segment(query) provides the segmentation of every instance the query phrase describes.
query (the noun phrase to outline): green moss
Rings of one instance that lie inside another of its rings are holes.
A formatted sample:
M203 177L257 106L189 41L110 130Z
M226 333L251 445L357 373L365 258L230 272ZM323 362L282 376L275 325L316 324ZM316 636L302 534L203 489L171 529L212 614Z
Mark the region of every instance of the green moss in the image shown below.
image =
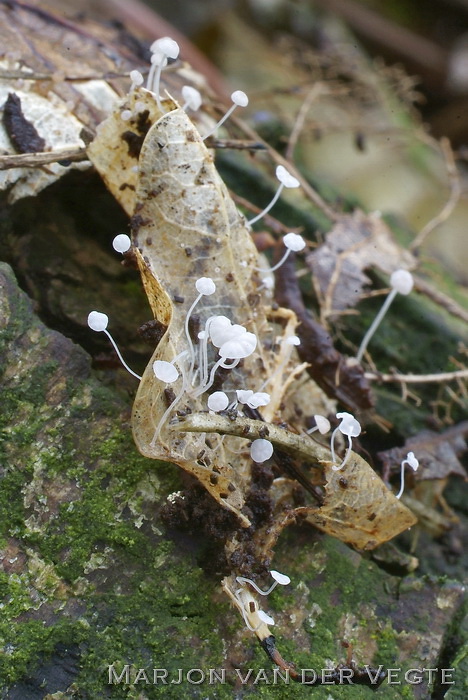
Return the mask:
M60 625L45 626L41 620L31 620L13 625L3 619L0 622L0 648L4 649L0 656L0 678L2 683L10 684L15 682L31 669L32 664L36 663L41 658L51 653L56 645L60 643L67 643L72 639L78 644L83 637L84 627L81 621L74 622L63 620Z

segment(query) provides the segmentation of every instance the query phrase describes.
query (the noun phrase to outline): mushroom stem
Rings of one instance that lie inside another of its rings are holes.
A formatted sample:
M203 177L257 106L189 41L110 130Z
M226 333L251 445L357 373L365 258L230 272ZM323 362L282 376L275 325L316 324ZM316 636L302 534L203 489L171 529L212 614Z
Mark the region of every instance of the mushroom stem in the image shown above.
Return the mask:
M252 225L262 218L265 214L269 212L275 204L279 198L285 185L281 182L274 196L266 208L261 211L258 215L248 221L248 225Z
M227 120L236 108L237 104L233 103L226 113L225 114L217 123L214 128L202 137L202 140L205 140L210 136L215 133L220 126Z
M400 499L403 493L404 489L404 468L406 464L415 472L416 472L419 466L419 462L416 458L413 452L409 452L406 458L401 463L401 482L400 489L395 498Z
M270 273L276 271L286 260L291 252L291 249L287 249L280 261L270 268L254 268L256 271L261 272ZM275 202L272 202L271 205L272 207ZM251 223L253 222L248 222Z
M162 427L170 414L186 392L187 390L187 377L182 363L179 363L179 368L181 372L183 380L182 383L182 387L180 391L166 410L162 416L157 426L154 434L150 444L150 447L154 448ZM178 359L175 357L174 362Z
M106 328L102 331L106 334L118 356L120 361L126 370L132 375L140 381L141 381L142 377L136 373L128 366L123 357L117 345L109 331L108 332Z
M368 344L373 336L398 292L396 289L392 289L385 300L385 301L381 308L365 335L362 341L355 359L360 363Z
M199 396L205 392L211 387L214 382L215 373L219 367L226 369L231 369L235 367L239 364L240 358L235 358L231 364L226 364L226 360L231 358L221 357L215 364L212 368L210 374L209 379L207 383L203 384L193 393L193 397L195 398Z
M237 582L242 584L247 583L251 585L260 595L265 596L269 595L276 587L278 585L278 581L275 580L267 591L262 591L253 580L243 577L236 577Z
M340 466L337 466L334 464L332 466L333 471L338 471L342 469L345 465L350 455L352 447L352 441L350 436L348 434L348 446L347 451L343 460ZM333 451L332 449L332 453L333 455ZM334 462L334 458L333 461Z

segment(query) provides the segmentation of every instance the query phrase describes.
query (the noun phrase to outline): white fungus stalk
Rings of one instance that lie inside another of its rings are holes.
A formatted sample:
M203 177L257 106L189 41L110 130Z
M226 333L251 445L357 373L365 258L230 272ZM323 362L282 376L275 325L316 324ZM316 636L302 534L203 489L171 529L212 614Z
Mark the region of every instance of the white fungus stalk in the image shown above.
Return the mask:
M93 330L97 332L105 332L118 356L121 363L129 373L139 380L141 380L141 376L135 373L127 364L123 358L117 345L109 331L107 329L108 321L108 317L106 314L96 311L91 311L88 316L88 326Z
M355 359L360 362L369 343L397 294L408 295L412 290L414 283L413 277L409 271L400 269L392 273L390 280L392 288L380 310L365 335L362 341Z
M163 414L157 426L150 444L151 447L154 447L161 431L162 427L171 413L187 392L188 386L188 381L184 367L184 363L179 361L188 355L188 351L184 350L175 357L170 364L165 361L155 361L153 364L153 370L157 378L167 383L171 383L176 380L175 372L168 367L178 362L180 371L182 375L182 385L179 392Z
M400 489L395 498L400 499L404 491L404 468L407 464L415 473L419 466L419 462L415 456L413 452L409 452L406 458L401 463L401 484Z
M284 187L289 188L296 188L300 186L300 182L287 171L283 166L279 165L276 169L276 176L280 183L280 184L273 198L267 207L256 216L247 222L252 225L262 218L274 205L276 203L280 196Z
M273 584L265 591L259 588L256 583L252 580L244 577L236 577L236 581L242 585L246 583L252 586L260 595L265 596L269 595L276 587L278 585L288 585L291 581L289 577L286 575L274 570L270 570L270 574L274 580Z
M336 417L342 421L335 429L332 434L331 443L332 468L335 472L341 470L345 465L350 455L352 447L352 437L356 437L360 435L361 431L361 427L359 423L352 414L346 412L336 413ZM348 438L348 446L346 454L339 467L335 465L336 457L334 446L335 439L338 431L340 432Z
M291 252L298 252L304 249L306 245L306 243L300 235L291 232L284 235L283 242L287 250L286 251L280 261L270 268L253 268L257 271L262 272L273 272L283 265L286 260Z
M189 347L189 354L191 359L190 376L192 375L195 362L195 355L192 341L189 330L189 323L190 317L194 309L203 296L211 296L216 290L216 286L211 278L203 277L197 280L195 284L196 289L199 293L198 295L192 304L187 314L184 325L185 333Z
M202 137L202 140L206 140L210 136L228 119L233 112L238 106L245 107L247 106L249 101L247 95L243 91L237 90L231 94L232 105L221 119L217 123L214 128Z

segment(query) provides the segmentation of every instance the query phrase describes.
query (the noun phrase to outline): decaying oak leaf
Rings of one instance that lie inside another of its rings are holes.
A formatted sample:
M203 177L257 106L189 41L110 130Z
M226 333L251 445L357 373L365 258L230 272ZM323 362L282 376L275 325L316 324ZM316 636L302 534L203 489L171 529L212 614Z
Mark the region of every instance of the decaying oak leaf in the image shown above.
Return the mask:
M138 178L138 160L143 142L150 128L162 115L159 109L154 94L143 88L132 91L116 104L110 117L99 124L96 131L96 137L88 146L87 153L109 190L119 202L129 216L134 213ZM184 64L177 74L171 72L169 85L174 96L179 98L182 85L187 83L200 90L206 90L206 83L200 75ZM199 111L197 121L207 132L212 121ZM172 100L162 99L163 108L172 106ZM163 71L162 79L164 87L167 79ZM126 119L121 118L124 113L133 115Z
M380 478L361 456L351 452L351 457L342 471L333 471L331 461L324 465L325 495L323 504L318 508L310 508L298 509L298 515L302 512L306 515L306 520L322 531L334 536L359 550L370 550L391 539L397 534L416 524L417 519L388 489Z
M256 351L243 360L242 369L236 368L225 373L223 387L235 399L234 389L258 389L275 376L275 396L268 411L275 411L282 399L281 385L283 372L287 375L294 348L290 345L285 353L276 353L274 349L280 329L267 319L268 300L255 269L258 265L256 250L242 215L238 212L214 166L213 158L204 145L197 130L184 112L172 104L172 109L153 125L145 138L139 158L135 213L133 217L134 243L146 291L156 318L168 327L142 379L134 405L133 420L135 440L140 450L149 457L170 459L195 475L220 503L237 514L246 526L249 522L241 512L250 477L250 458L235 455L229 444L216 437L207 442L203 437L175 434L167 425L169 417L161 423L168 406L166 385L154 376L153 361L160 360L170 362L188 347L185 325L188 310L197 295L195 283L198 278L211 277L216 285L216 293L200 300L195 312L201 329L209 316L221 313L256 335L259 341ZM207 394L203 392L197 397L194 385L176 408L195 410L206 409ZM183 390L181 378L170 387L177 395ZM120 174L117 187L121 191L122 180ZM140 90L140 99L145 99L145 92ZM215 359L211 348L210 362ZM274 376L278 366L282 371Z
M234 369L220 370L210 391L222 388L234 400L236 389L267 390L273 399L262 411L264 422L259 429L264 434L276 430L270 421L283 421L285 416L298 431L305 429L305 420L315 413L331 413L331 403L309 378L305 378L294 347L284 340L294 333L297 321L293 312L285 310L271 311L271 301L257 272L258 256L245 220L235 207L194 124L180 108L169 100L164 101L165 114L158 116L154 98L147 90L134 90L100 129L89 152L110 188L128 210L136 199L132 223L135 250L146 292L155 317L167 328L140 383L133 410L133 431L138 448L146 456L174 461L195 476L221 505L235 513L245 527L250 523L243 510L251 479L251 458L243 443L224 430L209 438L179 429L172 423L177 412L184 414L206 411L208 393L202 386L197 335L209 317L221 314L255 334L258 342L255 350ZM374 482L371 491L374 496L380 483L378 504L382 511L377 522L366 531L355 508L349 507L345 514L357 521L358 525L338 525L339 517L330 505L319 520L324 528L360 548L371 547L394 536L413 522L412 516L387 490L365 462L360 461L361 480ZM217 287L215 293L200 298L196 306L189 340L186 324L188 310L197 296L195 282L204 277L211 278ZM176 364L181 375L169 385L154 376L153 363L160 360ZM131 129L138 147L132 152L124 129ZM217 359L216 350L208 345L208 364L212 368ZM277 522L286 523L282 506L274 507ZM290 496L297 483L285 479L285 488ZM123 107L131 112L133 117L123 123L121 113ZM401 517L385 519L396 508ZM314 462L310 452L306 452L304 462ZM281 502L289 500L285 491L281 496ZM186 360L193 347L195 351L192 359ZM383 495L391 501L388 509ZM316 443L307 439L308 448Z
M319 444L306 435L298 435L268 423L268 439L276 446L298 459L306 470L320 468L320 480L323 490L323 503L319 506L307 506L293 509L282 515L278 514L275 525L275 537L279 536L282 528L297 517L302 517L319 529L360 550L371 550L415 524L417 520L408 508L400 502L363 458L353 451L342 470L334 470L330 449ZM265 428L264 423L243 418L229 419L222 416L208 416L204 414L191 414L180 418L176 429L244 436L248 435L250 439L258 437Z
M411 269L415 268L415 260L410 252L400 247L394 239L390 230L379 215L369 214L357 210L352 214L341 218L327 235L325 243L308 255L306 261L312 272L312 278L321 306L321 317L326 319L335 314L355 306L360 300L364 286L370 281L363 271L370 268L376 268L388 274L399 268Z

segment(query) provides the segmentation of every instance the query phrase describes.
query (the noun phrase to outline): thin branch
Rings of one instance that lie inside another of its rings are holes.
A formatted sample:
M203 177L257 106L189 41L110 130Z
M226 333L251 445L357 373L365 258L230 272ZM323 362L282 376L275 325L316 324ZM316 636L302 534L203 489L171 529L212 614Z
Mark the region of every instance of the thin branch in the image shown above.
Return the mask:
M289 232L301 233L304 229L301 227L292 228L285 225L269 213L268 213L262 218L265 222L273 231L279 235L285 234ZM255 215L260 213L261 209L255 205L253 205L250 201L230 190L229 189L230 196L235 202L237 204L243 207Z
M0 79L7 80L15 80L46 81L75 82L95 80L109 80L119 78L128 78L130 72L109 71L105 73L92 73L73 76L63 75L59 72L52 73L28 71L21 70L0 70ZM142 73L147 72L147 68L143 68Z
M468 378L468 369L464 369L450 372L431 374L401 374L397 372L386 374L367 372L365 374L366 379L373 381L378 381L388 383L392 382L405 383L433 383L453 381L454 380Z
M410 250L414 250L420 247L430 233L438 226L449 218L459 200L461 193L461 183L452 149L449 140L444 136L440 141L440 145L445 161L450 191L450 195L445 205L438 215L428 222L412 242L410 246Z
M244 150L255 151L266 150L266 146L262 143L257 141L234 139L217 139L209 136L206 140L206 145L208 148L221 149Z
M297 142L304 127L306 116L313 102L320 96L328 93L328 91L321 82L317 82L311 89L306 96L297 114L295 122L291 131L285 155L288 161L293 161L294 157L294 152Z
M236 126L240 129L251 139L263 144L268 151L275 163L284 167L299 181L304 192L311 201L332 221L337 221L341 220L341 215L333 210L303 176L294 165L274 149L265 141L244 121L234 115L230 118Z
M418 276L413 276L416 290L425 295L437 304L442 307L452 315L459 318L468 323L468 312L449 296L438 290L426 281Z
M238 417L234 420L219 414L211 415L207 413L194 413L178 418L177 423L170 423L169 427L173 430L188 432L205 432L231 435L251 440L261 437L266 438L289 454L300 459L304 463L313 463L320 467L331 462L331 453L329 449L321 445L306 435L295 434L276 425L246 418Z
M78 162L88 160L87 153L85 148L76 148L72 149L66 149L49 152L45 152L20 154L4 155L0 156L0 170L5 170L15 168L25 168L23 167L33 168L52 163L62 161L67 161Z

